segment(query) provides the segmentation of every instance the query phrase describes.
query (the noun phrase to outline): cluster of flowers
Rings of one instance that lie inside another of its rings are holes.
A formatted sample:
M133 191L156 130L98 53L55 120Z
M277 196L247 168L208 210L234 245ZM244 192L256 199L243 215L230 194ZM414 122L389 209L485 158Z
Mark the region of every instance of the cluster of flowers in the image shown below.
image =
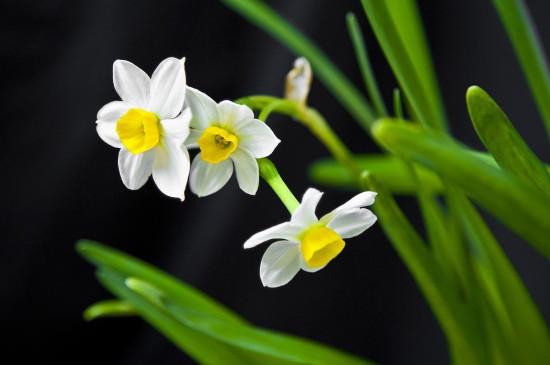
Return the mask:
M246 193L255 195L259 184L259 169L256 159L269 156L280 142L271 129L263 122L255 118L252 109L227 100L217 103L204 93L186 85L185 59L166 58L156 69L151 77L129 61L116 60L113 67L113 80L115 89L122 100L109 102L97 114L97 131L102 140L113 147L120 148L118 163L120 174L126 187L135 190L143 186L151 174L158 188L166 195L184 200L188 179L191 191L201 197L215 193L227 183L234 171L240 188ZM362 233L376 221L376 216L364 207L373 203L376 192L363 192L318 220L314 211L322 195L319 191L309 188L298 208L293 212L291 220L256 234L245 243L246 249L272 239L285 239L274 243L266 251L261 261L260 274L264 286L277 287L288 283L300 269L310 272L318 271L342 251L345 239ZM297 77L294 92L305 103L304 84L309 89L310 78ZM191 162L188 149L201 149ZM296 63L302 71L306 61L300 60Z

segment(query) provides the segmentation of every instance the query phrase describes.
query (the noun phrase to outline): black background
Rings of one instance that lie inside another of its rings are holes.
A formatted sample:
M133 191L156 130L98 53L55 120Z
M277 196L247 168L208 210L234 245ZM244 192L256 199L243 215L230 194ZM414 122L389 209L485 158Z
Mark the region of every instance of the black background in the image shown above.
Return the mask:
M117 169L117 150L100 141L95 131L95 113L107 102L118 99L112 85L112 62L117 59L130 60L150 74L163 58L185 56L188 84L203 91L218 101L253 94L282 94L284 77L295 57L278 43L216 1L52 1L30 2L3 1L1 7L1 121L2 201L0 261L0 318L3 337L1 356L15 355L18 363L38 358L41 363L178 364L193 362L147 324L137 318L105 319L86 324L80 316L86 305L111 296L94 280L93 269L74 252L74 242L80 238L93 238L147 260L204 291L258 325L311 338L389 364L408 363L437 364L449 361L444 337L416 285L377 225L351 241L344 252L326 269L312 275L301 271L290 284L278 289L262 288L258 275L260 259L267 245L244 252L241 244L255 232L288 219L286 210L263 182L255 198L240 192L234 179L218 193L200 200L189 192L184 203L162 195L151 180L138 192L124 188ZM482 148L467 117L464 94L469 85L481 85L496 99L537 154L548 161L548 141L517 62L490 1L419 1L454 136L475 148ZM357 85L362 86L344 22L345 13L350 9L359 16L380 84L388 102L396 84L367 25L358 1L283 0L269 3L315 40ZM310 185L305 170L309 162L328 154L303 127L289 119L274 116L269 123L282 142L271 157L293 191L300 196ZM491 224L548 320L550 313L550 266L541 256L492 218ZM314 81L309 103L319 109L354 152L374 152L378 150L320 83ZM528 1L544 44L550 43L549 2ZM349 198L353 194L327 189L318 211L326 212ZM409 217L420 227L420 218L413 199L401 198Z

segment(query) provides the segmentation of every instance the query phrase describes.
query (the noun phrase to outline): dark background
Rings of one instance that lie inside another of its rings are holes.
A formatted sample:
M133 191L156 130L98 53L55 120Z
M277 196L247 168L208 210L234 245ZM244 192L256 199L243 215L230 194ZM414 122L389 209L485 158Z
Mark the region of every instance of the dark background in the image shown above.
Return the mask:
M118 99L112 84L112 62L118 58L132 61L150 74L163 58L186 56L188 84L205 92L218 101L253 94L281 95L284 77L295 58L284 47L216 1L181 1L52 1L30 2L3 1L0 9L2 181L0 268L0 325L3 333L2 356L16 355L18 364L37 358L41 363L166 364L193 363L179 350L139 318L105 319L86 324L80 315L88 304L111 297L94 279L93 268L74 253L74 242L80 238L96 239L147 260L204 291L258 325L311 338L389 364L440 364L448 361L444 337L415 284L377 225L351 241L345 251L326 269L312 275L301 271L291 283L279 289L263 289L258 275L260 259L268 245L244 252L241 244L255 232L289 219L284 207L263 182L255 198L240 192L234 179L220 192L200 200L189 191L185 203L162 195L151 180L138 192L124 188L117 169L117 150L100 141L95 131L96 112L107 102ZM423 1L419 1L454 136L473 147L482 148L468 119L463 93L471 84L481 85L501 104L522 135L542 159L549 161L547 138L510 45L490 1ZM358 1L282 0L269 2L321 46L359 88L362 84L343 20L349 9L359 15L381 87L388 102L396 84L365 21ZM304 170L310 162L328 154L303 127L286 118L272 117L270 124L282 142L271 157L293 191L300 196L311 185ZM548 320L550 316L550 264L508 230L491 218L494 229ZM378 150L319 82L314 81L309 103L319 109L354 152L374 152ZM545 45L550 43L549 2L528 1ZM349 198L352 194L327 189L319 210L326 212ZM400 199L413 222L420 226L420 218L412 198Z

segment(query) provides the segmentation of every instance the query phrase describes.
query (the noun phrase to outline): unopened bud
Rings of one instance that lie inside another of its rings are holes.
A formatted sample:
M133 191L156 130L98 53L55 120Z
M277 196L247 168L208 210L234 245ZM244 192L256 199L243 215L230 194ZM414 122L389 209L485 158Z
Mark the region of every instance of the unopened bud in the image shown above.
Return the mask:
M297 102L305 107L308 96L312 79L312 73L311 66L305 57L300 57L295 60L293 69L286 75L285 90L285 98Z

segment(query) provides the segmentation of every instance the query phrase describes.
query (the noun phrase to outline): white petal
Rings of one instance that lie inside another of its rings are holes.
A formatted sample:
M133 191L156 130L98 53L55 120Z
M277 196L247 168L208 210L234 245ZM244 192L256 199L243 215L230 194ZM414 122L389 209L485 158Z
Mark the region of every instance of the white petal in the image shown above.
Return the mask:
M114 101L107 104L100 109L97 115L98 122L109 121L116 121L122 117L131 108L130 104L123 101Z
M148 75L138 67L130 62L122 60L118 60L114 62L113 69L113 80L115 89L123 101L127 102L139 108L147 109L149 105L150 95L150 79Z
M257 162L253 155L245 149L239 147L231 154L231 158L234 162L236 175L239 186L244 192L251 195L255 195L257 191L259 183L259 170Z
M216 192L222 188L227 183L233 172L233 164L229 158L217 164L211 164L201 159L200 152L194 159L191 166L191 171L189 180L191 191L200 197L206 196Z
M189 174L190 166L190 158L186 148L182 144L181 140L173 140L165 137L155 148L155 159L152 168L152 172L153 178L157 186L165 195L181 199L183 201L185 197L184 193Z
M343 239L354 237L359 235L372 226L376 222L377 218L370 210L363 208L358 208L354 209L350 209L342 212L327 224L327 227L332 229Z
M275 148L281 141L277 138L273 132L264 122L255 119L243 127L238 132L239 145L247 149L253 154L255 158L261 158L269 156L273 152Z
M151 98L149 110L157 115L161 119L170 119L176 117L182 109L184 101L186 88L186 76L184 66L184 59L180 60L176 58L170 57L161 62L154 72L151 78Z
M374 203L377 192L366 191L357 195L344 204L335 209L321 218L320 220L323 224L333 219L337 215L341 212L346 210L351 209L359 208L371 205Z
M318 223L318 220L315 214L315 210L319 201L324 194L319 191L313 188L309 188L304 195L302 200L300 204L296 209L292 215L291 221L294 225L302 227L308 227Z
M98 121L96 128L98 134L102 140L113 147L120 148L123 146L116 132L116 121Z
M177 117L173 119L164 119L160 121L162 128L162 133L165 137L176 140L182 143L185 141L189 134L189 126L191 118L191 112L189 108L187 108Z
M269 246L262 258L260 269L260 275L263 285L269 287L279 287L286 284L297 274L301 267L300 262L300 247L298 244L286 241L278 241Z
M217 106L218 113L219 117L219 122L221 126L228 129L229 131L238 135L239 134L239 130L254 120L254 115L252 111L248 106L237 104L228 100L225 100L220 103Z
M133 154L124 147L120 149L118 163L121 176L123 182L128 189L136 190L143 186L151 174L153 162L155 158L154 150L150 150L140 154L136 155Z
M184 106L190 108L192 113L191 127L202 131L218 121L219 120L216 103L210 97L198 90L187 86L187 88Z
M204 132L196 129L190 129L189 135L185 141L185 144L188 149L194 148L198 148L199 147L198 142L198 140Z
M301 232L300 227L293 226L290 222L285 222L262 231L255 234L246 241L243 248L251 248L256 246L264 242L274 239L284 239L291 242L298 243L299 241L298 237Z

